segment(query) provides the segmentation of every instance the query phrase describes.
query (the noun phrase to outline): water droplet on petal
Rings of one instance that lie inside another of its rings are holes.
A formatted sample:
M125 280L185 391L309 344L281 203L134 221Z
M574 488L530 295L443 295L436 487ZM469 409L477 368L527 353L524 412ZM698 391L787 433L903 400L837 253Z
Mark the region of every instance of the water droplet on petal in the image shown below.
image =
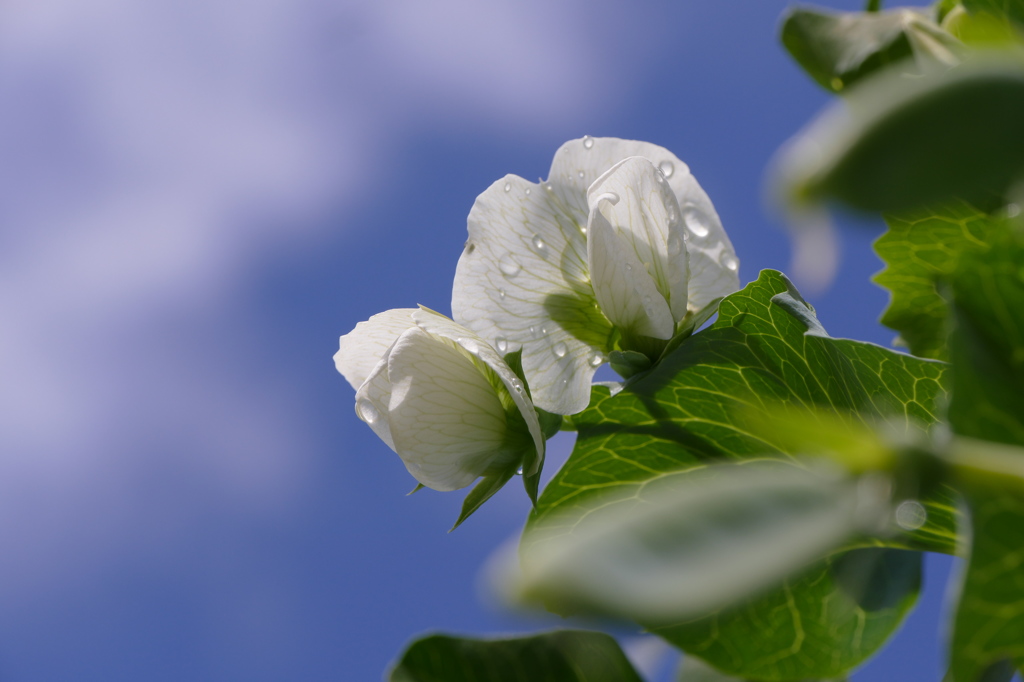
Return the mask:
M540 236L535 234L531 240L533 248L543 257L546 257L547 253L547 247L544 241Z
M723 266L729 270L734 272L738 270L739 262L734 256L727 252L723 252L722 256L720 261Z
M521 266L519 263L511 253L506 253L499 261L499 268L505 276L511 278L518 274L521 270Z
M661 162L658 167L661 172L665 178L669 178L673 176L674 170L674 164L670 161L666 160Z
M380 418L380 414L376 407L369 401L361 398L356 405L357 412L361 419L367 423L372 425Z
M561 358L565 357L568 349L565 343L559 342L553 347L553 351L557 358Z
M553 185L550 183L544 183L543 186L547 191L552 192L553 192Z
M683 209L683 217L687 227L696 237L706 237L709 233L709 229L706 224L706 218L697 207L691 204L687 204Z
M631 271L632 269L632 265L628 263L625 266L625 267L627 271Z
M507 182L506 182L504 186L504 191L506 192L510 192L512 185L511 187L511 183Z
M683 241L676 233L669 236L667 243L667 249L669 257L675 257L681 254L683 249Z
M897 524L903 529L909 531L914 531L924 526L927 521L927 510L917 500L906 500L899 505L895 513L895 519Z
M578 171L578 176L581 180L582 179L585 177L585 174L583 170L579 170L581 171Z
M508 346L508 341L503 337L496 337L495 343L497 350L502 353L506 353Z
M589 363L591 367L599 367L605 360L604 356L600 352L596 352L589 359Z
M499 298L503 300L506 296L506 292L503 288L498 290L499 296Z
M526 188L525 190L525 194L528 195L530 195L532 190L530 189L532 188Z
M651 304L652 300L651 295L647 295L643 297L643 301L645 305L649 306Z
M517 378L512 378L512 385L514 389L517 393L523 393L524 389L522 382Z
M594 139L589 136L584 136L583 141L583 146L587 149L591 149L594 144Z
M524 468L521 466L517 468L516 475L522 476L524 471Z
M582 224L579 228L582 234L585 236L587 235L587 226Z
M548 331L545 326L541 326L540 329L540 333L542 336L547 334L549 332Z
M476 355L479 351L479 346L477 342L473 339L469 338L463 338L461 337L457 339L457 343L461 346L467 351L471 354Z

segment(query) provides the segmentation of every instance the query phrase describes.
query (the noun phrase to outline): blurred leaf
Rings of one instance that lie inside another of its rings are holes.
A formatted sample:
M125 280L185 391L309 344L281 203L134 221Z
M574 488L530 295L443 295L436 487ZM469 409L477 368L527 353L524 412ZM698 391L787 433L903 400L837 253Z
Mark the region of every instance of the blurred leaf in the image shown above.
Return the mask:
M916 431L911 422L926 426L936 422L936 400L943 396L944 364L903 355L871 344L830 338L789 281L777 271L764 271L758 280L723 300L716 323L685 341L648 374L611 398L606 389L595 389L590 408L573 418L579 432L574 454L546 488L527 527L554 539L571 532L570 515L582 516L602 506L629 505L643 488L662 476L714 462L772 458L787 461L796 453L762 425L782 407L796 410L813 407L849 414L872 425L879 420L903 420L908 433ZM879 647L898 625L916 593L908 588L904 601L892 608L870 613L836 595L838 590L827 563L787 582L786 586L734 610L658 632L678 646L701 656L722 669L767 679L834 676L857 664ZM924 501L929 520L921 529L885 540L895 546L953 552L957 546L948 499Z
M1024 386L1024 245L1017 234L1006 229L993 243L994 247L986 252L969 252L963 255L955 273L951 278L955 326L950 342L952 364L952 395L948 416L954 431L959 435L1016 445L1024 445L1024 402L1021 391Z
M946 346L948 307L936 287L938 278L953 272L963 252L988 250L991 237L997 229L1004 229L1001 221L985 214L963 202L954 202L939 208L931 208L885 216L889 230L875 242L875 250L887 266L872 279L890 292L890 301L880 321L896 331L912 353L921 357L947 359L948 354Z
M558 612L583 612L617 616L650 625L700 617L730 605L803 570L862 533L876 533L887 524L891 514L889 493L884 474L871 485L841 476L832 466L820 473L776 460L718 464L656 479L637 494L637 502L627 508L621 504L597 510L581 517L569 511L572 535L560 535L556 542L536 541L528 530L521 557L525 596L557 606Z
M487 640L463 638L444 635L431 635L415 641L406 650L390 673L389 682L643 682L613 638L603 633L571 630L561 630L535 636Z
M1024 68L1024 61L1010 53L990 51L942 74L911 78L885 73L850 92L844 102L829 109L791 143L782 155L779 170L783 196L798 205L834 199L860 210L890 212L918 209L924 206L944 204L955 198L986 209L1001 205L1008 191L1024 174Z
M942 23L943 28L966 45L974 47L1011 47L1021 44L1024 40L1020 25L1015 24L1013 20L1002 14L997 15L984 11L969 14L962 6L957 6L954 10L948 13Z
M976 443L960 440L953 444L961 449L961 477L971 515L972 535L970 561L964 578L953 630L950 673L955 682L977 682L983 679L1009 679L1013 669L1008 661L1024 659L1024 582L1020 577L1024 560L1024 480L1018 472L1024 472L1024 449L996 445L1024 446L1024 400L1020 400L1024 377L1024 245L1019 234L1005 230L989 252L965 254L951 279L955 327L950 339L953 393L949 414L951 426L958 436L984 440Z
M833 92L841 92L866 76L897 63L901 72L917 74L927 69L932 62L948 66L955 62L954 52L960 47L959 41L935 24L925 11L903 8L880 12L835 12L810 8L795 7L787 11L782 22L781 40L794 59L823 87Z
M691 656L686 656L682 662L677 674L676 682L744 682L743 679L728 675L713 668L698 658ZM820 682L845 682L846 678L832 678L834 679ZM811 680L803 680L800 682L815 682Z
M1024 0L962 0L963 6L969 11L973 13L978 12L985 12L997 16L1004 16L1021 23L1024 23Z

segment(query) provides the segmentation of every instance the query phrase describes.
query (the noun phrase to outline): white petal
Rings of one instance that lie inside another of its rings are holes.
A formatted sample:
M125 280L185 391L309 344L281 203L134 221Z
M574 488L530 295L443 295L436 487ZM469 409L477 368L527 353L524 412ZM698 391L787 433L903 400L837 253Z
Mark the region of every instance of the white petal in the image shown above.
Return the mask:
M631 249L653 280L658 290L669 303L675 321L681 320L687 313L687 254L684 243L686 229L682 227L677 200L663 174L648 160L642 157L631 157L618 163L596 180L588 190L588 203L593 211L600 196L614 196L617 200L604 202L600 209L621 240Z
M584 138L567 142L556 152L548 178L554 194L579 214L587 213L586 189L613 165L628 157L639 156L646 158L663 171L674 192L689 234L687 245L689 256L689 310L698 310L715 298L729 294L739 289L738 264L733 247L710 200L691 173L687 165L666 149L651 143L613 138Z
M470 330L435 312L422 309L414 312L412 316L417 325L428 333L455 341L462 348L471 355L483 362L498 376L508 391L527 424L537 452L536 469L524 473L529 474L536 473L542 464L545 452L545 443L538 417L531 400L525 393L522 383L497 351L482 338Z
M396 340L402 333L415 325L411 315L416 309L403 309L389 310L372 316L369 320L358 323L352 331L340 338L339 349L334 356L336 368L357 391Z
M388 413L392 388L388 373L388 354L386 353L357 391L355 408L357 416L369 425L372 429L392 450L396 450L391 433Z
M388 371L392 386L389 413L395 447L410 473L423 484L437 490L447 491L465 487L492 468L510 464L516 453L505 450L507 430L505 411L493 387L476 367L453 343L437 338L418 327L402 334L389 354ZM495 461L495 455L507 461Z
M510 175L495 183L477 198L468 218L469 240L457 266L452 299L453 317L503 353L523 348L523 365L537 406L562 415L582 411L589 402L591 381L612 328L597 307L589 281L585 234L587 212L573 209L547 187ZM581 191L575 205L585 204L585 194Z
M594 291L603 312L617 326L632 333L666 340L672 337L675 326L669 306L631 246L623 240L602 213L602 207L612 203L611 198L598 198L592 211L588 231L588 244Z

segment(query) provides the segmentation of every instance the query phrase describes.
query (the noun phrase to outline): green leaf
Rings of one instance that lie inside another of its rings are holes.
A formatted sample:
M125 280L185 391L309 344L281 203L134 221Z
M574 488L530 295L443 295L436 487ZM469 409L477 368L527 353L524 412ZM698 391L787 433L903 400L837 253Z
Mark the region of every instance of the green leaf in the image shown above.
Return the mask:
M969 565L965 574L954 623L950 671L954 682L1007 679L1013 668L1008 662L1024 659L1024 588L1020 571L1024 558L1024 486L1019 475L1013 476L1013 467L1024 471L1024 450L992 444L1024 445L1024 401L1020 400L1024 376L1024 245L1019 234L1007 231L998 238L989 252L964 255L951 281L955 327L950 340L953 394L949 412L950 425L959 436L983 440L972 454L969 440L966 449L970 456L960 458L965 467L976 467L971 475L961 475L970 512L973 532ZM1006 473L983 474L986 468Z
M611 368L622 377L627 379L650 369L652 362L649 357L639 352L630 350L616 350L610 352L608 356Z
M613 638L603 633L572 630L562 630L534 636L486 640L463 638L444 635L431 635L417 640L410 645L390 673L389 682L643 682Z
M659 478L637 493L636 504L611 506L580 517L570 512L566 522L574 524L572 535L559 534L553 543L536 537L537 528L528 529L521 554L522 590L527 601L544 601L561 613L583 612L621 617L650 625L704 616L764 590L801 571L862 533L877 533L891 518L889 483L883 474L870 480L842 477L831 465L818 472L775 460L711 465Z
M865 77L896 64L903 74L920 74L922 65L948 62L961 46L955 38L940 28L925 11L903 8L882 12L835 12L811 8L797 7L787 11L783 18L781 41L793 57L819 85L833 92L841 92Z
M742 678L729 675L715 669L696 657L686 656L682 662L677 674L676 682L745 682ZM833 678L835 679L821 682L846 682L846 678ZM814 682L811 680L804 680L800 682Z
M1024 0L962 0L962 3L967 10L973 13L978 12L986 12L998 17L1007 17L1021 23L1024 23Z
M936 401L943 396L945 364L904 355L870 344L828 337L790 282L777 271L764 271L757 281L722 301L716 323L687 339L651 372L611 398L606 389L596 388L590 408L573 418L578 430L577 446L568 462L547 486L527 526L553 536L571 531L569 512L581 517L617 497L625 504L651 482L668 474L718 461L772 458L787 461L796 454L762 425L781 407L834 410L874 424L880 418L924 425L936 423ZM786 586L728 612L658 633L673 643L708 660L723 670L768 679L835 676L863 660L893 632L914 600L915 590L908 586L903 600L873 613L838 597L828 562L788 581ZM919 530L887 539L891 545L954 553L957 542L947 499L925 501L929 521Z
M979 53L950 71L911 79L894 74L883 74L851 92L841 105L831 108L793 141L781 158L779 173L783 197L798 205L834 199L860 210L894 212L947 203L954 197L984 208L1002 205L1012 186L1024 175L1024 71L1024 61L1013 52L992 50Z
M937 289L937 280L954 272L961 255L966 252L987 250L993 234L1004 228L1002 222L962 202L955 202L939 208L928 208L906 213L886 215L889 230L875 242L874 248L887 267L872 279L890 292L890 301L881 319L882 323L898 332L903 343L917 356L947 360L946 344L948 308L946 302Z

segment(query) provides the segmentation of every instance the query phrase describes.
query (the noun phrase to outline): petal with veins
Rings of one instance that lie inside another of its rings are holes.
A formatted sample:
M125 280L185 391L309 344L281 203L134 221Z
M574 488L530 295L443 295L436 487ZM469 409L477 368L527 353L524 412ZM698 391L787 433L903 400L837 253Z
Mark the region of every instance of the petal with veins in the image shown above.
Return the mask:
M511 463L523 453L506 448L507 424L505 410L492 385L454 342L436 337L417 327L402 334L389 354L388 365L391 393L388 411L395 448L411 474L424 485L440 491L455 490L471 484L477 477Z
M542 466L545 450L545 442L537 414L530 399L526 394L522 383L501 356L489 343L467 328L454 322L446 317L428 309L419 309L412 314L412 318L420 328L435 336L443 337L455 342L474 358L482 362L501 380L524 419L526 423L538 455L533 470L525 472L527 475L535 473Z
M608 194L597 198L592 209L588 232L588 244L594 291L602 310L612 322L626 332L666 340L672 337L675 326L669 306L650 275L630 245L626 243L601 211L619 198Z
M401 334L415 325L411 315L416 309L393 309L371 316L369 320L358 323L352 331L340 337L339 349L334 356L336 368L356 390L364 383L390 348Z
M642 157L631 157L618 163L596 180L588 190L588 201L592 212L601 196L615 196L615 201L603 201L600 210L621 240L638 258L662 295L668 301L674 321L680 321L687 313L687 255L684 243L686 229L682 227L677 200L663 174L648 160ZM595 281L595 293L598 289L591 262L592 277Z

